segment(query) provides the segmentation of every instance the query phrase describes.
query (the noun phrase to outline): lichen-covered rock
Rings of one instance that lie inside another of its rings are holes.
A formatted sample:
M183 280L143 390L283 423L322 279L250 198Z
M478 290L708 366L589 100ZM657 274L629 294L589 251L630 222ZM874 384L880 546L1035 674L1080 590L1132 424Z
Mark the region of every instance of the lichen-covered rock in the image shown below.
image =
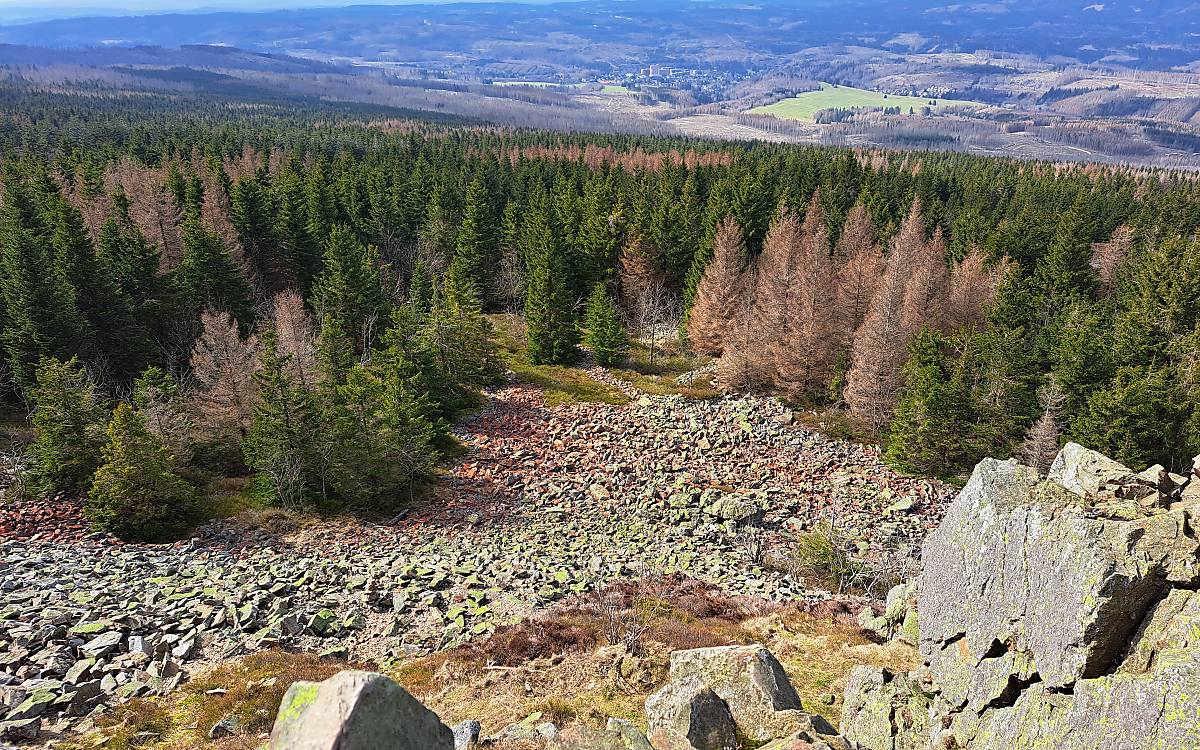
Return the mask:
M926 746L929 733L929 697L907 673L896 674L879 667L859 666L853 670L845 691L840 731L845 738L872 750L917 750Z
M1129 521L1090 517L1053 481L1040 481L1035 471L1014 461L983 460L941 524L927 539L922 552L920 648L938 683L959 680L964 667L975 671L985 659L1011 654L1023 680L1035 672L1048 687L1063 688L1082 678L1103 674L1124 651L1142 618L1170 582L1189 583L1200 575L1197 541L1188 535L1185 511L1171 511Z
M1049 479L1080 497L1094 497L1100 495L1108 486L1117 486L1129 483L1135 476L1132 470L1100 453L1086 448L1076 443L1068 442L1057 455L1048 473Z
M435 715L395 682L381 674L356 671L344 671L320 683L299 681L290 686L280 706L271 737L270 750L374 750L385 747L391 750L453 750L454 734Z
M627 721L616 719L610 719L605 730L595 729L582 724L575 724L565 729L546 745L547 750L654 750L644 734Z
M980 715L965 713L955 719L947 732L959 745L977 750L1007 750L1011 748L1052 748L1058 750L1187 750L1200 747L1200 663L1192 662L1172 667L1154 675L1132 675L1121 673L1080 681L1072 694L1052 692L1042 685L1033 685L1021 694L1014 704Z
M724 701L711 689L695 677L685 677L671 682L646 699L645 707L649 741L658 750L727 750L735 747L737 743L734 721Z
M1047 480L1013 461L983 460L923 548L920 590L920 649L926 666L910 675L894 675L879 669L857 668L846 690L841 729L846 738L870 750L931 750L949 747L994 750L1011 748L1089 750L1171 750L1200 747L1200 567L1200 546L1194 534L1197 507L1184 503L1167 508L1130 502L1144 493L1148 481L1107 458L1072 443L1058 456Z
M853 746L844 738L821 716L814 714L809 717L808 724L787 737L778 739L761 746L760 750L852 750Z
M778 660L763 645L749 645L682 650L673 652L670 659L670 677L672 681L695 677L725 702L739 730L748 737L757 741L771 740L785 736L802 728L808 719L795 690Z

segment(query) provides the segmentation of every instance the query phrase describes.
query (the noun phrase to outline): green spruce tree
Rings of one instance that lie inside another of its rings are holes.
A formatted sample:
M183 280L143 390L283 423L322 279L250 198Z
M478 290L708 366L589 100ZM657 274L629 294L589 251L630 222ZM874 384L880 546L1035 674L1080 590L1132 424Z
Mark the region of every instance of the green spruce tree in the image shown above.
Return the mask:
M93 526L129 541L163 541L174 537L185 530L196 518L198 507L197 492L175 472L175 459L170 450L148 429L142 416L126 403L117 405L107 429L108 444L104 447L104 460L95 473L85 505L85 513Z
M613 366L621 363L629 353L629 339L618 310L603 283L598 283L594 287L587 304L584 323L586 331L583 341L584 345L590 350L598 363L603 366Z
M105 411L94 386L76 358L65 361L42 357L36 371L36 383L30 393L34 406L31 419L36 437L29 448L29 483L32 490L40 494L62 492L79 496L90 486L93 474L100 463L104 439Z
M558 364L573 361L577 356L578 337L573 312L573 305L565 259L547 215L544 199L527 217L523 230L523 242L528 264L528 274L524 309L527 332L527 349L529 360L536 364Z

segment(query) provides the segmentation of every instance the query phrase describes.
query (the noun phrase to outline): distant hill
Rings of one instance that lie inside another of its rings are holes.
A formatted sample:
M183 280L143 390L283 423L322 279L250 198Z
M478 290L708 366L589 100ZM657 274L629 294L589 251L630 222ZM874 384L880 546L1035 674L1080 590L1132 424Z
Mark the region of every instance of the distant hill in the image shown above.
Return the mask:
M762 67L816 45L839 43L908 52L995 50L1091 63L1105 61L1149 69L1188 65L1200 59L1200 15L1193 0L1158 0L1152 3L1112 2L1088 4L1083 0L1013 0L1001 3L948 4L943 0L910 0L882 3L872 0L771 0L751 5L718 0L714 2L593 0L585 2L538 5L510 3L462 3L445 5L363 6L259 12L176 13L137 17L82 17L0 27L0 42L57 47L216 44L269 52L291 52L328 59L383 60L477 66L496 60L548 60L600 72L640 60L682 65L711 64Z

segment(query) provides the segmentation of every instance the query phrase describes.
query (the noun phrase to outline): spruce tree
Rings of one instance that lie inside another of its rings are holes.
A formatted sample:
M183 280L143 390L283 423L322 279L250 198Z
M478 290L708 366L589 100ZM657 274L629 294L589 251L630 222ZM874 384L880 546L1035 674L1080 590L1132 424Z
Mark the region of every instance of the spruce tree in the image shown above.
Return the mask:
M562 364L576 359L578 338L573 313L565 260L546 216L541 212L535 212L526 218L525 241L529 266L524 312L527 329L527 349L529 360L536 364Z
M1069 436L1071 440L1098 451L1131 467L1143 467L1157 462L1169 467L1179 467L1186 461L1176 451L1185 415L1175 400L1174 389L1167 369L1151 366L1118 368L1114 381L1090 394L1085 410L1075 416L1070 425Z
M408 298L408 305L418 317L423 317L429 313L433 303L433 281L427 265L422 259L418 258L414 263L409 285Z
M167 372L156 366L150 366L134 381L133 402L138 412L144 420L147 428L171 453L178 466L186 465L191 459L193 426L178 381Z
M1034 282L1044 309L1050 317L1076 298L1088 298L1094 293L1098 285L1099 277L1092 265L1092 230L1090 218L1089 194L1081 193L1069 210L1062 216L1052 241L1044 256L1038 261L1034 276Z
M962 433L963 426L971 424L970 395L959 368L953 362L950 370L945 369L945 356L941 350L944 343L940 335L924 329L911 343L908 360L904 366L905 387L897 404L887 441L884 460L903 471L921 474L945 474L962 468L965 459L973 453L969 441Z
M430 445L433 435L432 427L420 414L416 404L403 389L390 388L386 378L380 378L366 366L359 364L349 370L344 381L335 387L324 413L323 426L330 445L330 474L339 502L345 505L376 508L393 506L408 499L413 484L429 472L437 455Z
M105 413L95 388L76 358L66 361L45 357L40 360L36 372L36 383L30 391L34 406L31 417L35 438L29 449L30 468L29 473L30 486L36 493L45 494L63 492L74 495L82 494L89 487L93 474L100 463L104 437Z
M592 353L599 365L608 366L620 364L629 353L629 339L617 308L603 283L597 283L589 297L585 313L585 325L586 331L583 343Z
M406 399L412 402L417 413L433 427L436 436L440 438L446 434L449 419L454 413L461 395L456 385L448 380L438 366L429 339L422 327L421 319L410 306L398 306L393 311L390 324L381 336L381 349L372 357L372 364L391 392L389 397L398 401Z
M3 213L0 217L0 296L4 304L4 326L0 334L14 379L20 388L27 389L34 384L36 367L43 356L67 358L82 350L86 340L87 323L76 309L75 292L56 259L48 238L48 233L24 187L6 179L7 191Z
M107 429L108 444L104 447L104 462L96 471L85 505L85 513L93 526L129 541L160 541L171 538L186 529L196 518L198 499L195 490L174 472L175 459L170 450L148 429L142 416L126 403L117 405Z
M312 503L328 504L329 498L321 479L325 474L324 456L316 441L324 434L319 428L317 407L313 395L300 386L291 374L288 357L279 353L276 333L268 327L261 336L262 347L261 366L254 378L259 390L258 402L253 409L250 429L243 445L247 465L255 471L254 487L257 494L270 503L293 508Z
M177 272L181 286L193 310L208 310L227 311L235 317L244 332L253 323L253 308L251 304L251 288L244 275L237 266L221 238L194 217L185 221L183 227L184 255Z
M349 226L339 225L333 228L326 248L324 269L314 283L312 303L323 323L334 320L342 331L354 342L355 351L361 353L373 343L373 336L386 319L389 312L381 287L379 272L372 262L370 252L357 240Z
M461 224L458 231L456 249L447 274L456 286L471 284L481 303L486 306L492 300L492 288L487 282L487 270L495 268L497 260L496 253L496 230L483 181L477 178L471 184L468 190Z
M276 234L276 218L269 191L256 177L241 178L233 185L230 195L229 219L236 230L246 258L262 295L270 296L292 285L294 277L280 239Z
M80 213L66 201L55 197L50 218L52 228L51 245L62 274L73 288L76 307L86 326L88 345L83 350L91 361L103 361L106 369L126 384L146 366L152 356L152 348L148 332L134 316L133 303L117 284L113 270L92 243Z

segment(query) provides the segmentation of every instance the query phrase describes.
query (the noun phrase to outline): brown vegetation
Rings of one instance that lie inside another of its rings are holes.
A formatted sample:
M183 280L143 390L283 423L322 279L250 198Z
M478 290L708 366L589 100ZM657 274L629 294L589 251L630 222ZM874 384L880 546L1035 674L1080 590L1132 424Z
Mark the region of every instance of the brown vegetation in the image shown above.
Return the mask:
M688 317L688 341L696 352L712 356L720 355L724 347L726 332L736 316L739 299L746 293L744 272L746 261L746 253L741 228L732 217L726 217L718 226L714 241L712 258L706 267L696 291L696 298Z

